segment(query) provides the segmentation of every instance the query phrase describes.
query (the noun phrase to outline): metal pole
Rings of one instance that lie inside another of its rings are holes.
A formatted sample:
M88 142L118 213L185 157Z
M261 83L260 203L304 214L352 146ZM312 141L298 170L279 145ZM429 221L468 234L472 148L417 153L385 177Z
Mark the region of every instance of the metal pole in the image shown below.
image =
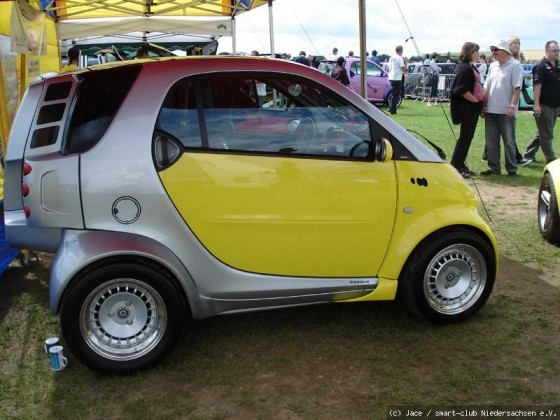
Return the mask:
M273 1L275 0L268 0L269 20L269 32L270 42L271 54L271 58L274 58L275 53L274 38L273 14Z
M0 63L0 125L0 140L1 144L2 156L5 160L6 155L8 139L10 128L10 123L8 119L8 115L7 106L5 99L4 83L3 70L1 60Z
M232 34L232 54L235 56L237 52L236 47L236 23L235 16L232 16L231 28Z
M269 22L269 34L270 40L271 58L275 58L274 34L273 19L273 0L268 0ZM277 92L274 88L273 92L273 107L277 107Z
M365 0L359 0L359 27L360 49L360 55L361 77L361 95L367 100L367 82L366 51L366 24L365 20L366 12L365 8L366 8Z

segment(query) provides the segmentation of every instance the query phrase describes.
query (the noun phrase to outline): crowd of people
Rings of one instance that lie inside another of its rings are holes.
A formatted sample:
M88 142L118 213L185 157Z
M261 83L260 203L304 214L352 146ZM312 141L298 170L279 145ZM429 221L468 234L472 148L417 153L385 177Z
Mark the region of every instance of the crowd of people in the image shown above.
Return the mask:
M544 56L532 69L534 100L533 105L536 133L523 152L519 152L516 137L516 123L521 92L526 89L520 55L521 41L516 35L506 40L499 40L490 45L491 63L480 51L479 45L473 42L465 42L462 46L451 88L450 105L452 121L460 126L460 133L450 162L466 179L474 175L465 162L480 118L484 120L485 145L483 158L489 167L480 173L483 177L502 173L501 149L503 144L505 170L508 176L516 176L520 165L527 165L534 162L536 152L541 148L547 163L556 159L553 143L553 133L560 107L560 68L558 64L559 50L557 41L547 41L544 50ZM394 91L401 91L408 64L407 58L403 56L403 47L398 45L387 66L389 80ZM429 93L427 103L428 107L437 103L438 79L439 68L437 64L439 57L437 53L427 55L424 64L428 66ZM337 63L332 76L345 85L349 84L345 68L345 59L335 47L328 59ZM312 66L314 57L307 56L303 50L295 61ZM393 95L388 109L391 114L397 114L398 95ZM380 64L377 51L373 49L370 60ZM353 51L349 51L346 57L354 57Z
M519 152L515 129L521 91L525 88L520 53L521 43L519 37L513 36L506 40L499 40L490 45L491 63L480 51L479 45L473 42L465 42L462 46L451 88L450 102L451 118L454 123L460 125L460 132L450 162L466 179L476 174L465 163L480 118L484 120L485 145L483 158L489 167L479 174L483 176L498 175L502 171L501 150L503 144L505 169L508 176L516 176L520 165L528 165L535 161L535 154L541 148L547 162L556 159L553 143L553 133L560 106L560 68L558 64L559 50L557 41L548 41L545 46L544 57L533 68L534 115L536 126L536 133L523 152ZM393 90L401 92L409 60L403 56L403 47L398 44L386 67ZM429 91L427 105L436 105L438 96L438 53L427 55L424 64L428 66ZM336 47L326 59L336 63L331 76L348 87L350 82L345 66L347 57L354 57L353 50L342 56ZM318 67L319 59L302 51L293 61L309 66ZM390 114L396 114L399 95L392 95L389 110ZM381 65L377 51L373 50L367 59ZM292 59L288 54L282 54L281 59Z
M545 55L533 68L532 72L534 95L534 116L537 132L523 154L519 152L516 139L516 122L521 92L524 88L523 71L520 61L520 38L513 36L506 40L498 40L489 47L494 61L488 65L485 57L480 57L478 43L466 42L462 48L460 58L451 89L450 101L452 121L456 124L460 124L460 134L450 163L466 178L475 174L466 165L467 156L480 117L485 121L485 152L483 158L487 163L489 168L479 173L484 176L497 175L501 174L501 145L503 142L505 170L508 176L516 176L520 165L527 165L535 161L535 153L541 147L547 163L556 159L552 141L554 128L560 107L560 69L558 65L559 49L557 41L548 41L545 46ZM480 61L482 65L478 68L474 65Z
M525 88L520 53L521 43L519 37L513 36L506 40L498 40L489 46L493 60L490 64L485 55L480 53L480 46L473 42L465 42L462 47L451 88L450 103L451 118L454 124L460 125L460 132L450 163L466 178L475 175L466 164L468 154L480 117L485 121L485 145L483 158L487 163L489 168L479 173L484 176L501 174L501 143L504 150L504 166L508 176L517 176L518 166L534 163L536 152L541 148L547 163L556 159L553 143L553 133L560 107L560 68L558 64L559 52L558 42L552 40L547 42L544 49L544 57L533 67L534 117L536 125L536 134L521 154L517 145L515 128L521 91ZM401 92L409 60L403 56L403 46L397 45L387 64L388 78L394 91ZM347 87L351 84L345 66L347 57L355 57L352 50L344 57L335 46L327 59L336 63L331 76ZM437 104L438 78L438 53L427 55L424 63L428 68L430 94L427 101L428 106ZM294 59L287 53L277 55L277 57L317 68L320 63L319 57L301 51ZM69 63L61 71L68 71L77 67L79 51L73 46L68 52ZM392 95L388 111L396 115L399 95ZM146 58L149 52L143 45L137 52L137 58ZM381 65L377 51L373 50L369 60ZM259 100L263 99L266 92L264 83L259 90ZM256 49L251 55L260 56Z

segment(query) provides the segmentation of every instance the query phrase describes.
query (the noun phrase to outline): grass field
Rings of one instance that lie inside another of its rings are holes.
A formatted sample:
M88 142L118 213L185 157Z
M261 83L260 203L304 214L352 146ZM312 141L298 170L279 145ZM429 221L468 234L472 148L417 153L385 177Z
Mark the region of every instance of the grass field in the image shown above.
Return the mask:
M536 223L536 193L544 164L520 168L518 178L496 177L468 181L479 190L485 206L481 211L497 235L501 250L501 268L498 282L486 307L472 319L457 325L433 326L411 315L397 302L336 304L212 318L189 324L176 350L158 368L124 377L103 376L86 369L69 354L69 366L59 374L51 371L42 347L44 339L59 333L58 319L48 312L48 272L51 255L44 255L43 261L31 268L11 267L0 282L0 419L74 419L78 418L153 419L386 419L390 408L418 410L493 406L554 408L560 418L560 308L559 249L541 240ZM441 146L450 158L455 140L444 114L450 115L448 106L428 107L421 102L406 100L395 119L405 127L418 132ZM481 120L468 160L469 166L477 172L486 168L481 160L484 124ZM535 129L531 115L519 115L516 134L521 149L530 140Z

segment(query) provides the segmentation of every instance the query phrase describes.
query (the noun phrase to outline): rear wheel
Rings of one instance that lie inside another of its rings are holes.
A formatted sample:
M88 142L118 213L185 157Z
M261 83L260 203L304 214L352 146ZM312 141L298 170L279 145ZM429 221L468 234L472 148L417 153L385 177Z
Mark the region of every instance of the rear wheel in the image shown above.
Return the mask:
M539 191L538 208L538 222L541 235L549 242L553 244L560 244L560 217L558 207L558 201L553 180L550 174L546 173L542 178Z
M495 277L495 256L490 246L478 235L463 228L443 233L420 244L407 263L399 281L399 295L410 310L434 322L439 323L459 322L475 314L486 302L493 288Z
M75 357L87 366L95 370L119 373L125 373L157 364L170 353L180 336L186 317L186 310L181 295L173 284L173 279L164 272L156 268L132 262L115 262L99 266L75 279L72 287L64 299L60 317L62 331L65 341Z

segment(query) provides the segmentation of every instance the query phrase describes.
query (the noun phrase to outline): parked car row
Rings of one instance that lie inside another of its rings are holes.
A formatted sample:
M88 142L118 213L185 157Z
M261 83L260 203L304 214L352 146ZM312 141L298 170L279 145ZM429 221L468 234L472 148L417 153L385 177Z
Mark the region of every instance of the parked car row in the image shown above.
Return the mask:
M404 88L403 88L405 97L412 98L424 97L428 95L431 88L429 86L429 66L419 62L417 63L410 63L404 78ZM455 63L438 63L439 73L442 76L441 81L438 85L438 95L441 100L449 99L449 89L450 89L455 68Z

